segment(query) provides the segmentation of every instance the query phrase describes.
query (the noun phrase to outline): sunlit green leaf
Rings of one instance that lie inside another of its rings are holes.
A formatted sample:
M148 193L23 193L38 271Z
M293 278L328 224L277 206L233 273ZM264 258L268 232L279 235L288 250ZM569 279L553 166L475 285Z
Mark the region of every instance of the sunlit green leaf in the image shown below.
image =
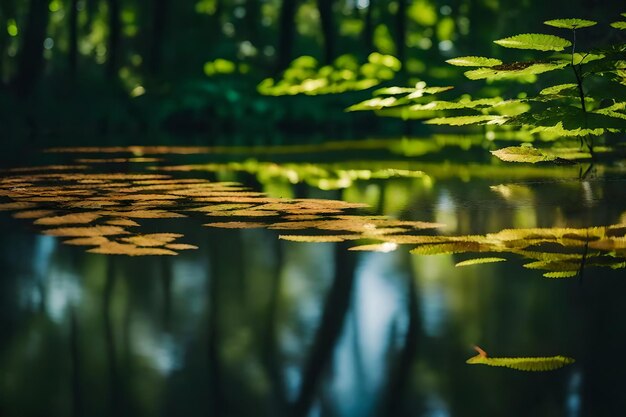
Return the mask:
M597 24L597 22L583 19L572 18L570 19L558 19L545 21L544 24L555 27L559 28L570 29L575 29L589 27L593 26Z
M575 362L575 360L571 358L563 356L541 357L526 357L504 358L492 358L487 356L486 352L479 348L475 348L478 350L479 354L467 360L466 363L471 364L480 364L498 367L507 367L513 369L525 371L549 371L561 368L567 365Z
M617 22L612 22L610 25L611 27L622 30L626 30L626 21L615 21Z
M491 80L512 79L545 73L548 72L561 69L567 66L569 64L562 62L549 62L545 63L539 62L516 62L518 63L505 64L487 68L480 68L475 70L471 70L464 73L466 77L472 80L486 79Z
M507 147L494 151L490 151L493 155L506 162L518 162L533 163L550 161L554 161L556 157L547 155L540 150L532 147L522 146L515 146L513 147Z
M502 64L502 61L498 59L492 58L473 56L465 56L463 57L459 57L446 60L446 62L452 65L457 66L482 67L490 67Z
M495 124L495 125L504 123L507 117L495 115L473 115L471 116L443 117L438 118L434 118L427 121L424 123L430 124L443 125L458 126L478 124Z
M564 91L571 91L576 89L577 88L577 84L572 83L568 83L566 84L561 84L545 88L540 91L541 96L542 95L549 95L558 94Z
M554 271L552 272L548 272L543 274L544 277L549 278L569 278L574 277L578 275L578 271Z
M527 49L545 51L561 51L565 48L571 46L571 42L563 38L554 35L538 34L522 34L494 41L494 43L507 48L523 49Z
M460 267L476 265L479 264L494 263L506 261L506 259L504 258L492 257L487 257L483 258L479 258L471 259L463 261L456 263L455 267Z

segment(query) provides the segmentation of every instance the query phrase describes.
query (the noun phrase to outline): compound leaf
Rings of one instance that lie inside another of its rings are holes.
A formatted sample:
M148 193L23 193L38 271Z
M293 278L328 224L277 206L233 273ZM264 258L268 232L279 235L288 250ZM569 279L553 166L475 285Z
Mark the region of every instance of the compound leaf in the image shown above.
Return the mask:
M554 35L538 34L522 34L494 41L494 43L507 48L522 49L527 49L545 51L562 51L567 47L571 46L571 42L563 38Z

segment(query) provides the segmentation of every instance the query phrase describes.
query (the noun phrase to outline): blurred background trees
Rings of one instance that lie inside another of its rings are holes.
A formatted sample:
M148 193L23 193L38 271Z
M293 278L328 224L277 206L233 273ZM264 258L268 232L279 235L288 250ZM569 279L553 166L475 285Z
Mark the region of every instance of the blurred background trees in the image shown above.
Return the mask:
M0 0L0 122L7 131L34 133L51 132L91 132L132 131L163 128L176 131L230 131L243 118L258 130L283 126L306 126L307 114L318 125L335 132L354 124L354 115L331 116L362 96L355 93L347 99L326 98L322 107L318 98L306 100L275 100L258 95L256 87L264 78L279 76L298 56L311 55L321 66L331 64L344 54L363 66L372 52L396 56L403 65L392 83L409 85L421 80L437 83L461 82L461 71L445 66L444 60L453 56L501 53L493 50L492 39L532 30L549 18L577 16L606 23L616 19L619 4L594 0L540 2L532 0L194 0L177 2L169 0ZM587 42L602 41L607 36L604 24L602 29L590 32Z

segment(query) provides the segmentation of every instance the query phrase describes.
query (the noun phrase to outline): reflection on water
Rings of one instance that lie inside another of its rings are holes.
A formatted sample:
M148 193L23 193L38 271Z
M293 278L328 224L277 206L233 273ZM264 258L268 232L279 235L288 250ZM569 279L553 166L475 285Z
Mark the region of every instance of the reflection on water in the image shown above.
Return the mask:
M371 172L387 172L390 176L359 174L338 191L302 186L302 181L315 185L299 173L262 177L263 169L243 171L223 162L186 174L164 167L193 165L166 151L135 148L135 156L87 154L75 165L60 153L42 164L53 168L5 171L2 176L2 235L0 239L0 415L45 416L90 415L213 415L322 416L615 415L626 406L621 395L625 329L620 320L625 258L624 189L618 166L595 166L596 175L581 181L572 167L511 167L427 162L371 162ZM474 345L480 345L497 359L550 358L561 354L577 361L552 372L520 372L514 369L466 365ZM323 167L322 172L365 170L368 162ZM547 280L541 274L575 276L579 279ZM146 255L136 257L107 255L103 253ZM179 256L152 256L170 251Z

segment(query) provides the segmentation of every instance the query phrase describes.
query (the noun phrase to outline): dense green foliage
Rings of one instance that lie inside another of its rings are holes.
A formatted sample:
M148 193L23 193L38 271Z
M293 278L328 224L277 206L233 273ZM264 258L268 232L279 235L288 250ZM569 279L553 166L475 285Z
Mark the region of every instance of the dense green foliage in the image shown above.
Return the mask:
M387 90L374 99L352 106L348 110L380 109L382 114L398 115L405 118L424 118L428 124L457 126L482 125L512 126L526 130L536 138L555 139L566 137L578 137L592 157L594 152L594 138L610 133L622 134L626 128L626 43L620 42L601 46L585 52L577 51L576 31L580 28L595 26L597 22L579 19L559 19L544 22L549 26L571 30L572 41L550 34L530 33L512 36L493 42L505 48L554 52L531 60L504 63L494 58L468 56L451 59L447 61L451 65L463 67L478 67L463 73L468 79L492 82L510 81L522 83L535 83L539 74L558 72L558 77L552 78L552 84L542 89L535 94L523 92L514 97L496 97L476 99L465 96L452 100L439 100L435 97L415 93L427 90L424 83L419 83L412 89ZM554 161L559 158L533 148L520 148L510 147L493 153L505 161L526 162ZM564 52L566 48L571 48L568 54Z
M566 4L571 13L587 13L598 21L613 22L617 5L598 4L593 7L559 0L536 8L536 2L465 0L450 4L442 0L391 1L275 0L196 0L188 2L133 0L2 0L0 6L0 123L6 131L37 133L58 132L74 134L161 129L218 133L246 129L260 132L276 128L337 134L357 130L402 131L402 123L376 120L368 115L343 114L342 108L367 97L358 91L383 84L394 85L424 81L430 84L457 84L460 73L442 63L455 55L492 53L491 38L508 36L511 31L533 31L532 20L554 17ZM275 98L271 96L297 93L328 96ZM602 35L592 26L590 39L597 39ZM543 65L526 72L544 71Z

